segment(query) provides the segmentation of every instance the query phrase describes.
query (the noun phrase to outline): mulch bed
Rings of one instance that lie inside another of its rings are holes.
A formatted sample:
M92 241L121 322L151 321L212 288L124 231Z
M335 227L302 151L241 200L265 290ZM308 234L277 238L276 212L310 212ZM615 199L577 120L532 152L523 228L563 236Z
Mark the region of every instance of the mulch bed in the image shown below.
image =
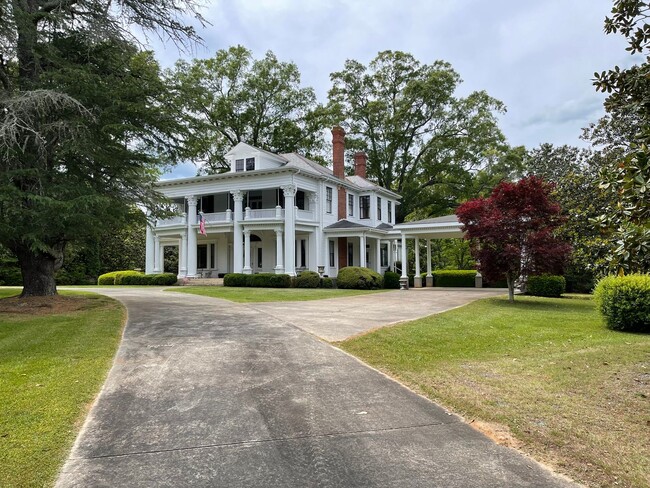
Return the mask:
M84 297L65 296L55 295L57 296L39 297L25 297L27 298L12 297L0 299L0 313L35 315L45 315L67 313L81 310L88 307L88 298Z

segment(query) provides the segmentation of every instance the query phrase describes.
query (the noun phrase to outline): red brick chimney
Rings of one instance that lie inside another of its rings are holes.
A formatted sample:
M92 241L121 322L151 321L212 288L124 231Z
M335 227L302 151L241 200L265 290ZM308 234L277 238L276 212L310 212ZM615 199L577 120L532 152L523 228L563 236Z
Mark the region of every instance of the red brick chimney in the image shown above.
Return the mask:
M367 156L364 152L358 152L354 154L354 169L355 175L361 177L366 178Z
M332 132L333 154L333 172L336 177L343 180L345 179L344 157L345 143L345 138L344 140L345 133L344 129L339 126L335 126L331 131Z

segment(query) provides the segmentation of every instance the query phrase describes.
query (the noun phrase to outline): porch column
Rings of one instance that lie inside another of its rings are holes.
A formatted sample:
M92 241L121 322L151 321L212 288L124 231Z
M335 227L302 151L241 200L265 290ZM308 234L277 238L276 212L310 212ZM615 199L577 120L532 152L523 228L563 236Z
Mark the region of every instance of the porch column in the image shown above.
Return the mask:
M155 252L155 247L153 232L152 228L149 222L147 220L146 225L146 236L145 259L145 274L154 274L155 258L154 256Z
M179 255L180 271L179 275L182 277L187 277L188 246L188 235L186 230L181 233L181 244L179 248Z
M161 261L162 261L161 257L160 240L159 236L155 235L153 238L153 266L152 271L154 274L162 272ZM147 258L147 267L148 265L148 256Z
M197 233L195 227L197 220L197 199L193 196L187 196L188 207L187 230L187 277L196 277L197 271Z
M430 239L427 239L426 243L427 257L427 270L426 281L425 286L430 287L434 286L433 285L432 269L431 260L431 243Z
M388 241L388 264L390 271L394 271L393 267L395 259L394 260L396 249L396 245L395 241L391 239L391 240Z
M376 258L375 269L377 273L381 274L381 242L380 238L376 238Z
M409 285L408 280L407 268L408 266L407 260L406 243L406 235L402 232L401 239L401 253L402 273L400 279L400 289L407 290Z
M295 204L294 200L297 190L296 185L286 185L281 187L284 193L285 201L285 244L284 248L285 256L285 273L294 276L296 275L295 268Z
M274 269L276 274L280 274L284 273L283 256L283 233L282 229L275 229L276 239L276 265Z
M318 271L319 266L324 266L325 262L323 259L322 246L323 248L322 235L322 231L319 225L310 236L310 254L308 259L309 267L312 271ZM312 214L314 219L318 219L316 212L318 208L318 194L314 192L309 194L309 210ZM312 247L312 240L314 241ZM312 253L312 248L314 252Z
M414 250L415 256L415 266L414 287L417 288L422 287L422 283L420 263L419 248L419 238L415 238Z
M244 262L243 273L248 274L252 274L252 269L250 265L251 264L250 247L250 235L251 233L249 229L245 229L243 232L244 236Z
M241 190L230 191L233 197L235 207L233 217L233 273L242 273L243 271L242 226L242 221L243 217L242 212L242 203L244 194Z
M359 238L359 248L360 246L359 253L360 257L359 262L359 266L362 267L366 267L366 239L365 234L362 234Z

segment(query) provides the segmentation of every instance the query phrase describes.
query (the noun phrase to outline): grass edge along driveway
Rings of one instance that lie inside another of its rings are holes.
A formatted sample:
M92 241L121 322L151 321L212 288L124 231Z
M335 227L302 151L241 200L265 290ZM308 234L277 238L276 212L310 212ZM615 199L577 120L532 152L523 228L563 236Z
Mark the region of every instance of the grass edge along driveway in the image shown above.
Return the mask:
M76 302L59 313L46 313L41 310L36 313L0 313L0 403L2 407L0 418L0 486L31 487L52 486L94 399L98 393L112 364L126 319L126 311L119 302L104 296L87 293L63 293L64 298ZM18 294L20 289L0 289L0 299Z
M505 297L480 300L458 309L392 327L385 328L336 344L341 348L468 419L502 426L514 436L515 446L576 480L592 486L650 487L650 412L648 405L650 378L650 335L615 332L606 329L591 299L556 299L517 297L514 304L509 304Z
M223 299L235 302L244 303L252 303L286 301L301 301L318 300L332 298L339 298L392 291L384 289L380 290L360 290L311 288L266 288L244 287L234 287L214 286L210 287L202 286L186 286L182 287L168 288L164 291L187 293Z

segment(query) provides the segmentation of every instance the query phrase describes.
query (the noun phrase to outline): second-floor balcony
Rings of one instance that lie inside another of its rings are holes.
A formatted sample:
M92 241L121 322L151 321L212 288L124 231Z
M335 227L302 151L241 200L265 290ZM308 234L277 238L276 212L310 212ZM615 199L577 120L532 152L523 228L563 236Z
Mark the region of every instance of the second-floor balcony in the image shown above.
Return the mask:
M243 221L255 221L268 220L283 221L285 218L285 209L278 207L273 208L257 209L246 208L243 213ZM203 213L206 225L215 224L226 224L234 222L234 213L230 209L221 212ZM182 214L165 219L157 220L156 227L167 227L178 226L187 224L187 218L186 214ZM303 210L295 207L295 220L302 221L313 222L315 218L314 212L310 210ZM194 225L198 224L198 215L197 220Z

